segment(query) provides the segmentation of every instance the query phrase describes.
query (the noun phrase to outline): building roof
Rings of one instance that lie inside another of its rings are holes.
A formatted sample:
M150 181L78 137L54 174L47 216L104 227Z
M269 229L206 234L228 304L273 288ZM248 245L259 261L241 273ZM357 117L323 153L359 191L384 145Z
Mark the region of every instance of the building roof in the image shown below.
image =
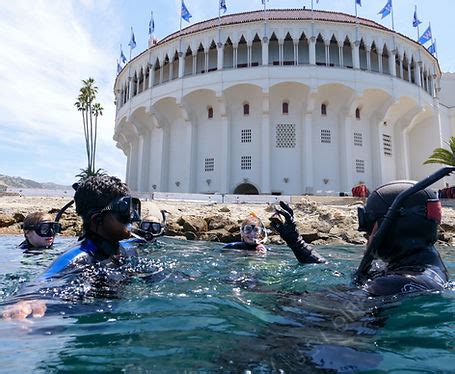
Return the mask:
M357 18L351 15L337 12L325 11L312 11L308 9L271 9L266 11L268 20L312 20L314 16L314 21L325 21L341 23L350 23L355 24L357 21L361 25L375 28L387 31L391 30L373 21L363 18ZM255 22L264 20L264 10L245 12L222 16L220 19L221 26L226 26L234 24ZM209 29L218 27L219 24L218 17L209 20L200 22L185 28L181 33L178 31L170 35L159 41L158 45L169 41L181 36L184 36Z

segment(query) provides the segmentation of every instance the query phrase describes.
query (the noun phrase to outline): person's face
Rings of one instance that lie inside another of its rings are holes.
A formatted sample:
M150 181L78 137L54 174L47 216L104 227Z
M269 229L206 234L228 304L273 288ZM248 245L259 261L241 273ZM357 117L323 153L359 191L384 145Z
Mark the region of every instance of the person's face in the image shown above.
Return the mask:
M129 238L131 233L131 224L127 224L122 222L117 217L116 213L110 212L105 212L103 216L101 223L95 225L95 232L99 235L105 239L111 242L115 242L123 240Z
M254 224L247 224L241 227L241 238L245 243L253 245L254 244L259 244L261 240L262 233L262 229L261 227Z
M29 243L34 247L39 248L44 247L48 247L52 245L54 241L55 236L43 237L38 235L35 231L36 230L28 230L25 232L25 236ZM44 222L46 221L41 221Z

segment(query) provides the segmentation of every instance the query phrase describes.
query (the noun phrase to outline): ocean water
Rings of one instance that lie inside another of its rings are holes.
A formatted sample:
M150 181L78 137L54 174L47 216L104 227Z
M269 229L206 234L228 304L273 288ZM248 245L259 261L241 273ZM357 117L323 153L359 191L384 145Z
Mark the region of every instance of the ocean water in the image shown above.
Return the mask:
M122 264L119 270L87 269L80 277L53 282L43 287L36 287L33 281L74 239L57 238L55 247L45 253L26 256L15 247L21 239L16 236L2 236L0 240L0 308L17 300L18 293L49 300L45 318L22 321L0 321L0 373L79 372L83 371L141 373L290 373L319 372L418 373L453 372L455 367L455 292L453 288L442 292L384 299L367 297L350 285L350 277L361 257L362 248L354 246L327 246L318 249L329 260L329 264L298 265L291 251L286 246L273 246L266 256L233 250L223 251L218 243L182 241L164 237L159 243L140 248L141 257ZM439 248L453 278L455 272L455 248Z

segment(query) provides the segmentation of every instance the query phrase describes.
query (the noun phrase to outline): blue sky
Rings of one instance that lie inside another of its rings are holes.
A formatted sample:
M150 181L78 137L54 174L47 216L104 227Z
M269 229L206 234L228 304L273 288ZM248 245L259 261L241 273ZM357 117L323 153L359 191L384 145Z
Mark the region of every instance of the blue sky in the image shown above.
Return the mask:
M133 57L146 49L148 37L148 23L152 9L154 13L156 36L160 39L177 30L179 25L180 0L16 0L12 2L3 1L0 8L0 174L30 178L38 181L71 184L80 168L86 167L86 159L81 118L74 105L82 80L93 76L99 88L98 100L105 109L99 123L97 166L124 179L126 158L112 140L115 114L113 91L120 42L127 56L131 25L135 33L137 46L133 51ZM431 21L433 35L437 40L439 61L443 71L455 72L455 49L453 45L453 16L455 9L455 0L394 0L395 30L412 38L416 38L416 30L412 26L412 18L415 4L422 24L421 33ZM218 0L184 0L192 15L191 24L218 16ZM358 9L359 16L371 19L391 28L391 16L382 19L377 13L385 4L387 0L362 0L363 6ZM338 11L354 14L355 0L320 0L318 4L314 1L315 9ZM262 5L260 0L226 0L229 13L260 9ZM311 0L269 0L268 8L285 8L310 7Z

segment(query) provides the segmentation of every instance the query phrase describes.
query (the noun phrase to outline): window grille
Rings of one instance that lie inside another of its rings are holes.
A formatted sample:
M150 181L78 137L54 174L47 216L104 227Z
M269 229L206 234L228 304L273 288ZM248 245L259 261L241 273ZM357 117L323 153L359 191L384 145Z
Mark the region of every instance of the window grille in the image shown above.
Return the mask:
M363 145L363 137L362 133L356 133L355 131L354 136L354 146L358 146L362 147Z
M241 143L251 143L252 141L252 130L250 129L242 129L241 132Z
M330 130L322 129L321 130L321 143L331 143L331 132Z
M362 160L356 159L356 172L359 173L364 173L365 171L365 164L364 160Z
M241 170L251 170L252 161L252 157L250 156L241 156Z
M383 141L384 155L387 156L392 156L392 140L391 135L383 134Z
M295 124L277 124L276 129L276 148L296 148L296 128Z
M214 171L214 165L215 167L214 158L205 158L205 172L209 172Z

